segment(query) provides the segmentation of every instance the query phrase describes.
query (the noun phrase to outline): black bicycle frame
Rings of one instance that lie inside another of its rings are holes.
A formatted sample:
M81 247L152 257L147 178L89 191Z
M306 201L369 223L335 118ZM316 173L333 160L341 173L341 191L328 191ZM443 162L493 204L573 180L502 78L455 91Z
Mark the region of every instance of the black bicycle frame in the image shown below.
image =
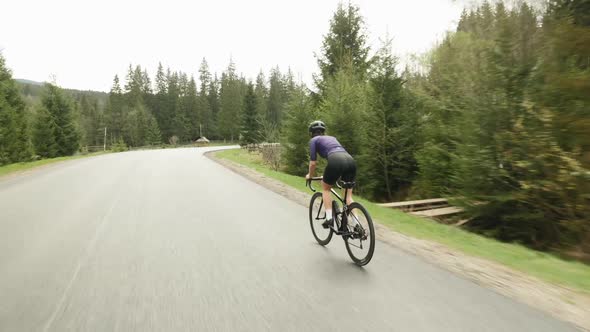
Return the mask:
M341 229L346 229L347 225L347 214L348 206L346 203L348 192L348 188L345 188L345 193L343 199L332 187L330 190L333 195L341 202L343 207L341 213L342 222ZM322 180L322 177L315 177L308 180L307 184L312 191L316 192L315 188L312 188L311 181L316 180ZM316 220L322 219L319 217L319 214L323 205L323 197L321 201ZM347 234L350 232L342 232L338 229L335 233L339 235ZM344 189L339 185L337 185L339 188ZM336 219L336 215L334 215L334 219Z

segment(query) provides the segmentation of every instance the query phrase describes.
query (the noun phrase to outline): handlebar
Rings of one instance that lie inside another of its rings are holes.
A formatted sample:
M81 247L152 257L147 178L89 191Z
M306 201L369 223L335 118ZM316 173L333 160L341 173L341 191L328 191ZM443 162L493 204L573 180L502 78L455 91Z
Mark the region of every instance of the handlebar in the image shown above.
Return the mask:
M312 181L323 180L323 177L313 177L307 180L306 181L306 186L309 187L312 192L316 192L316 190L312 185ZM340 183L340 181L336 181L336 186L340 189L342 189L342 187Z
M322 177L313 177L307 180L306 181L306 186L307 186L314 192L316 192L316 190L312 185L312 181L322 180L324 178Z

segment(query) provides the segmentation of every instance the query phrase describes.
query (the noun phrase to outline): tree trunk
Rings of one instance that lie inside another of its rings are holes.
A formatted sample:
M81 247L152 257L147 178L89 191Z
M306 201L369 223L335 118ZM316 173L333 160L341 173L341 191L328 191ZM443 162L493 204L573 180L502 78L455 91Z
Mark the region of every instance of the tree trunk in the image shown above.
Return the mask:
M392 196L389 178L387 167L387 162L385 158L383 164L383 168L384 174L386 187L388 198L388 200L392 201Z

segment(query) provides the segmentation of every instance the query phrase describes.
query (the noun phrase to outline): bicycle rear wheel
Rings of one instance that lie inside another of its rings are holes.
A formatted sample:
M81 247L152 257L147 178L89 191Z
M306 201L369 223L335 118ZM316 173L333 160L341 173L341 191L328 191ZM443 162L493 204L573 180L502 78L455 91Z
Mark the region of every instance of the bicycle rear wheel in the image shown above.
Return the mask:
M355 202L354 202L348 206L347 221L347 227L353 234L345 237L346 248L350 256L354 263L360 266L368 264L372 258L375 247L375 232L372 220L367 210L360 204Z
M333 230L331 228L325 229L322 225L326 218L325 208L323 207L322 193L318 192L313 195L310 201L309 212L309 216L311 229L314 236L316 240L320 245L324 246L328 244L331 240L333 234Z

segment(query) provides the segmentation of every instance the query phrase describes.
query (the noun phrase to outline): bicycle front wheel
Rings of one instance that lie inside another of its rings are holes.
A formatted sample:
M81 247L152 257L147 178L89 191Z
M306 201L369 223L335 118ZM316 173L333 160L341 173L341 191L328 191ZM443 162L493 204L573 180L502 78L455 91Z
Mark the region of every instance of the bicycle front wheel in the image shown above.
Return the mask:
M331 240L334 231L330 228L326 229L321 226L326 219L326 214L324 206L323 207L322 193L318 192L313 195L310 202L309 211L309 216L311 229L314 236L316 240L320 245L324 246L328 244Z
M353 233L345 237L346 248L353 262L361 267L369 263L373 255L375 247L375 232L372 220L367 210L360 204L355 202L354 202L348 206L347 221L348 230Z

